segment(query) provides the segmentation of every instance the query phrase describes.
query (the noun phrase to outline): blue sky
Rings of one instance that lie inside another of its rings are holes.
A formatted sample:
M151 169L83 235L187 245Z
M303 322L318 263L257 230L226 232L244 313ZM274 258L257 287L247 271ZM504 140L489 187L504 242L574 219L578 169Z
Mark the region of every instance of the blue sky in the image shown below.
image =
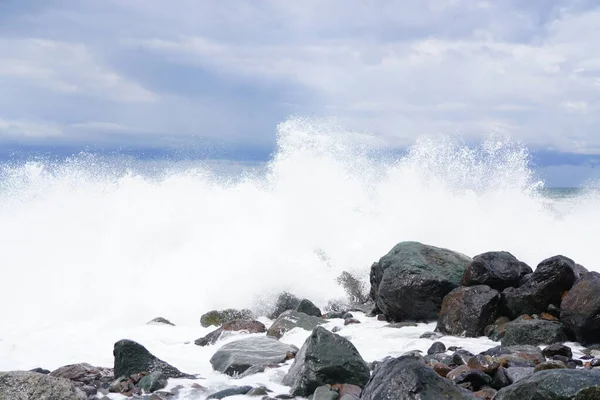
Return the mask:
M291 115L336 117L347 129L369 132L394 149L408 146L420 135L455 135L474 142L492 133L508 135L529 145L539 170L554 185L573 185L589 178L600 178L597 165L600 161L600 7L598 0L497 0L493 1L433 0L379 1L352 0L304 1L250 0L0 0L0 152L8 154L13 149L146 148L167 149L192 147L214 149L233 158L264 158L274 147L276 126Z

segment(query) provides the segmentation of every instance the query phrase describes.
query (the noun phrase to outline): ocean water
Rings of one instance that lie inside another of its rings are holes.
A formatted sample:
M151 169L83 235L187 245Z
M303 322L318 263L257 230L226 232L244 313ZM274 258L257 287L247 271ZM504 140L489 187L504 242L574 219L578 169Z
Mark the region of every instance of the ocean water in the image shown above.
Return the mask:
M600 196L592 189L547 189L534 173L526 148L508 141L491 139L475 147L447 138L421 138L402 156L390 154L374 138L317 121L293 119L279 125L277 149L268 163L234 163L172 160L150 161L80 154L59 162L40 160L9 162L0 167L0 229L1 279L0 370L28 369L40 366L50 369L78 361L111 366L113 342L125 337L140 341L159 356L185 371L209 376L211 389L228 384L228 378L211 373L208 361L215 347L201 349L189 343L209 332L198 324L200 315L211 309L242 306L264 311L281 290L288 290L324 306L329 300L346 298L335 277L346 270L367 282L370 265L400 241L413 240L458 251L471 256L490 250L507 250L533 267L547 257L562 253L591 270L599 270L596 252L597 227L600 223ZM434 327L423 325L412 331L383 329L381 324L362 317L366 323L343 330L369 361L415 348L427 348L427 342L417 339L420 332ZM172 320L178 327L149 326L144 323L159 315ZM494 345L482 340L447 338L476 348ZM255 376L276 387L281 370ZM301 345L308 332L300 331L283 339Z

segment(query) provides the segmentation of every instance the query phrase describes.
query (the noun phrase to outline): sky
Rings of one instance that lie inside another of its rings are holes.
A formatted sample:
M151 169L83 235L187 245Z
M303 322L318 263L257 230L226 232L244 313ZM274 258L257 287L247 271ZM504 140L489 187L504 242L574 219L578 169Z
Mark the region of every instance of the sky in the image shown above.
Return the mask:
M391 148L406 148L422 135L450 135L477 142L491 134L504 135L526 144L535 156L536 167L556 186L572 186L600 176L600 100L600 3L596 0L493 0L411 0L397 1L353 0L303 1L257 0L0 0L0 153L8 154L15 149L99 149L142 148L158 150L178 148L212 149L235 159L267 158L275 145L277 125L292 116L331 117L350 130L369 133Z

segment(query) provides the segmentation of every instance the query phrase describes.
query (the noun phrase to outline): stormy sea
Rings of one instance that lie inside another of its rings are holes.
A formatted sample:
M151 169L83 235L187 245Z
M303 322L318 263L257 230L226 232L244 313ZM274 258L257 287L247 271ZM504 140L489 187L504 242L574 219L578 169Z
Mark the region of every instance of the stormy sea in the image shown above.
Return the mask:
M434 333L437 321L388 316L370 295L372 266L400 242L414 242L448 250L472 258L482 253L506 251L535 271L539 263L559 254L590 271L599 271L597 249L600 220L600 193L593 188L548 188L536 173L527 148L511 141L493 139L474 145L451 139L422 137L401 153L389 151L372 137L295 119L279 125L276 149L267 161L231 161L179 159L144 159L133 156L80 153L64 158L41 157L4 161L0 167L0 220L1 276L0 371L41 369L53 371L62 366L83 363L102 368L115 368L115 344L124 338L143 345L149 352L188 376L172 377L153 394L135 389L135 382L120 382L125 390L108 390L116 375L87 398L204 399L222 390L242 387L263 388L270 397L286 398L292 385L284 378L294 363L293 355L246 375L222 373L210 361L220 347L245 338L266 337L263 328L227 331L211 344L200 346L194 342L215 330L223 321L213 325L201 324L200 317L212 310L246 310L268 330L277 316L272 314L283 292L309 301L325 316L319 326L350 341L372 371L381 360L418 350L425 356L436 339L448 349L455 345L476 355L500 344L499 336ZM297 326L278 332L279 342L300 350L314 331ZM571 348L573 359L584 357L586 349L572 336L560 341ZM338 278L344 274L353 278L351 288ZM158 317L166 318L171 324L150 321Z

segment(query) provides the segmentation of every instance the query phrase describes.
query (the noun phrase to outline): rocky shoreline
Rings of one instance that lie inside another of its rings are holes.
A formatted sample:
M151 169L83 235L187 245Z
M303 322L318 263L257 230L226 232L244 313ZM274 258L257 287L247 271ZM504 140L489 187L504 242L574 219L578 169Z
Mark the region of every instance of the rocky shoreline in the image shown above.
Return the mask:
M51 372L46 370L0 372L0 400L103 400L127 398L158 400L182 398L183 385L169 386L169 382L186 382L186 399L219 399L234 396L258 397L265 399L311 398L315 400L396 399L581 400L600 399L600 274L588 271L567 257L559 255L541 261L534 270L507 252L488 252L471 258L459 253L415 242L402 242L371 266L369 289L345 272L337 281L347 290L349 302L344 304L328 304L324 312L308 299L299 298L290 293L282 293L268 315L260 316L249 310L213 310L200 317L202 326L216 328L191 345L214 348L210 363L214 371L242 381L246 377L272 370L281 371L279 383L289 391L280 394L268 385L235 385L215 391L203 385L202 376L186 373L151 354L142 344L126 339L114 343L114 368L96 367L85 363L65 366ZM386 321L385 329L400 329L437 321L435 329L420 336L432 343L426 351L406 347L402 354L366 362L353 343L343 335L346 329L371 321ZM501 343L482 351L448 345L447 337L483 337ZM288 344L282 340L299 329L309 334L301 347ZM172 325L167 319L157 318L151 324ZM332 328L329 321L344 321Z

